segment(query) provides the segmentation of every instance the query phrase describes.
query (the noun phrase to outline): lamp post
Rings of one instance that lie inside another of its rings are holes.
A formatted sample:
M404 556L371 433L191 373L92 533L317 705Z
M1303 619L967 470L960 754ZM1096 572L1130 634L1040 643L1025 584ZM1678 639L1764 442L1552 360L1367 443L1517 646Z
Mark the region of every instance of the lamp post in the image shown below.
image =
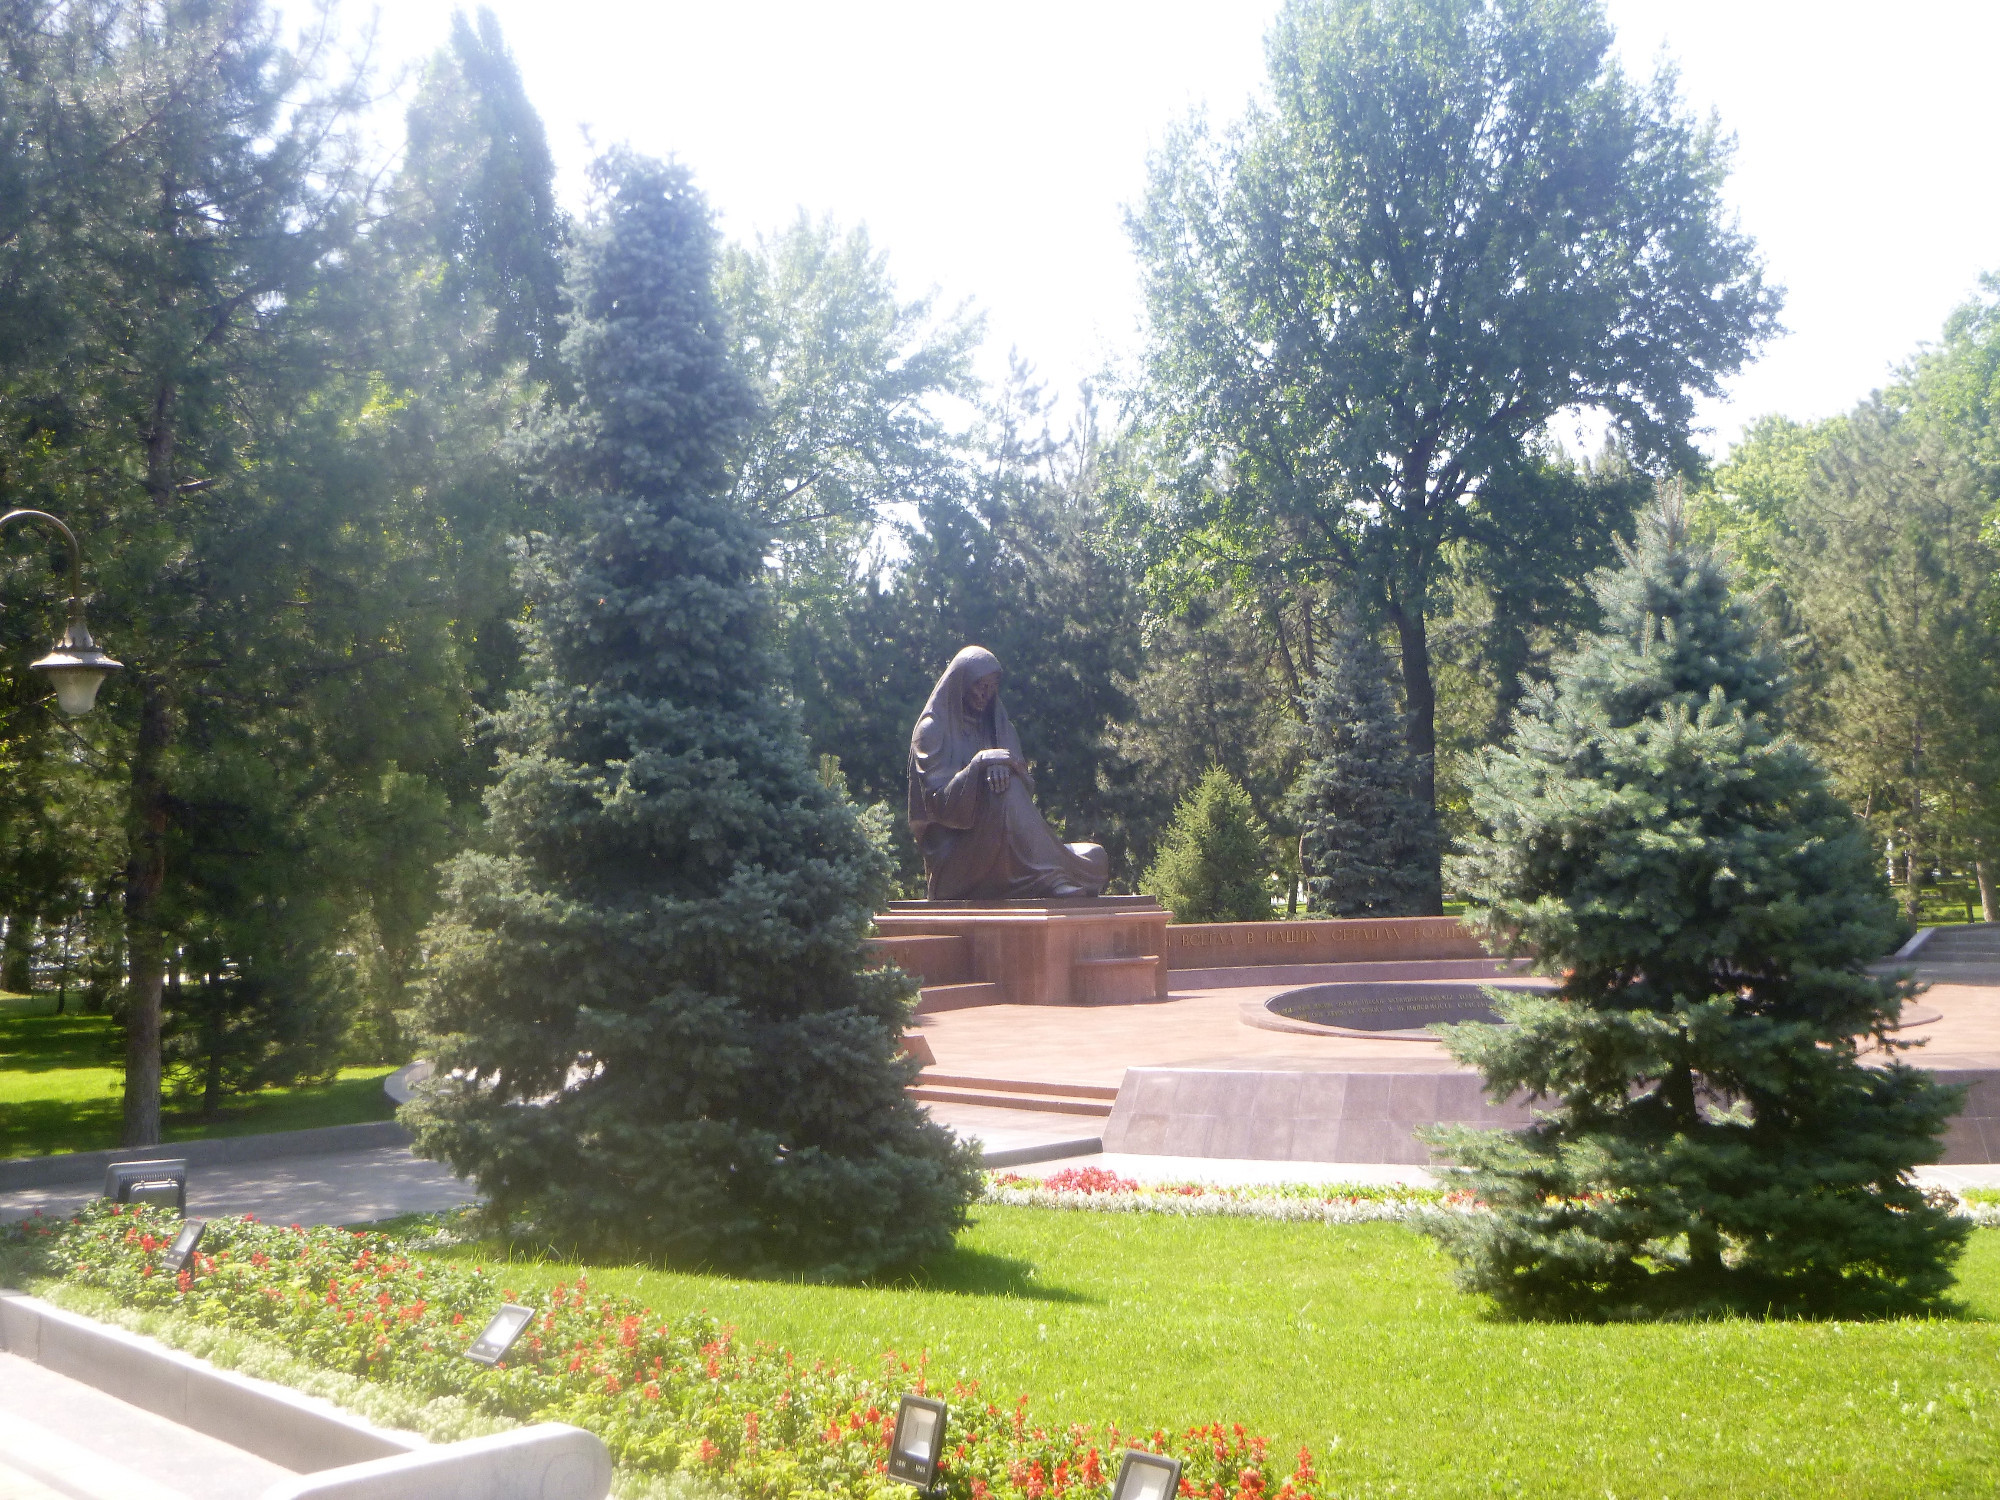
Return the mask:
M48 655L30 664L31 669L45 672L54 687L59 708L67 716L76 717L90 712L103 679L122 665L99 649L89 632L84 619L81 580L81 547L73 531L58 517L40 510L17 509L0 516L0 530L17 521L30 520L45 522L59 532L68 545L70 561L70 591L67 628Z

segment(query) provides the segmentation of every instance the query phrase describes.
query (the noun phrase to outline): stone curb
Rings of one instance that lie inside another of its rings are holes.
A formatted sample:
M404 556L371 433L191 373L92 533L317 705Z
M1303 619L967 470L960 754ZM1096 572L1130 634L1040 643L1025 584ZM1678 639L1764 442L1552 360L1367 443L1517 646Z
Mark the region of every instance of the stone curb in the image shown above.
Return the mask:
M214 1366L145 1337L64 1310L18 1291L0 1291L0 1348L132 1405L299 1473L405 1455L431 1446L420 1436L376 1427L324 1400Z
M1933 927L1921 927L1913 935L1892 957L1898 960L1915 957L1930 939L1937 929Z
M65 1310L24 1293L0 1289L0 1349L301 1475L268 1488L262 1500L429 1500L433 1497L478 1495L483 1500L604 1500L613 1472L608 1452L596 1434L565 1424L545 1423L455 1443L432 1445L416 1434L378 1427L321 1398L217 1367L151 1339Z
M320 1155L409 1144L409 1133L394 1120L214 1139L169 1143L157 1146L0 1159L0 1193L69 1183L101 1180L106 1166L116 1162L168 1159L186 1160L191 1169L206 1165Z
M981 1153L981 1169L1025 1165L1077 1156L1097 1154L1103 1150L1102 1137L1088 1137Z
M566 1424L543 1423L498 1434L335 1469L279 1483L266 1490L260 1500L437 1500L437 1496L477 1497L481 1500L604 1500L612 1481L612 1464L604 1444L592 1433Z
M415 1089L429 1079L433 1066L428 1060L418 1059L395 1070L383 1079L383 1088L386 1095L399 1106L408 1103Z

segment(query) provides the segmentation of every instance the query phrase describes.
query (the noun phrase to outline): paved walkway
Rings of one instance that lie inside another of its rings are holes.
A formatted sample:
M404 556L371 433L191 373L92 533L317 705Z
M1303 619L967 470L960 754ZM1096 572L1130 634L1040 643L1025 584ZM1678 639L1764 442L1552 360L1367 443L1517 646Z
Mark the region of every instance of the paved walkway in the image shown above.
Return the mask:
M1130 1066L1333 1066L1345 1070L1455 1070L1457 1066L1433 1040L1389 1037L1323 1036L1269 1030L1244 1023L1243 1015L1274 995L1309 981L1295 978L1287 983L1177 990L1167 1000L1115 1006L1073 1007L995 1005L934 1013L918 1018L940 1073L1039 1082L1117 1085ZM1937 1018L1905 1029L1901 1037L1924 1044L1908 1057L1918 1065L2000 1066L2000 961L1977 960L1948 942L1935 960L1906 965L1931 984L1917 1008ZM1371 980L1373 966L1353 965L1350 979Z
M124 1402L16 1356L0 1353L0 1500L248 1500L253 1500L274 1484L293 1477L291 1471Z
M249 1214L277 1224L361 1223L408 1213L441 1211L474 1201L476 1192L443 1165L414 1157L403 1147L385 1147L367 1151L223 1164L189 1170L188 1213L195 1218ZM0 1194L0 1222L23 1217L38 1209L49 1215L66 1215L101 1195L100 1181L83 1181Z
M1426 1040L1325 1037L1268 1030L1243 1024L1244 1007L1324 975L1286 972L1284 984L1186 989L1164 1001L1105 1007L981 1007L921 1017L940 1072L1041 1082L1119 1084L1128 1066L1331 1067L1346 1070L1456 1068L1438 1043ZM474 1191L442 1165L420 1160L398 1147L369 1151L213 1166L191 1174L189 1212L204 1216L250 1213L280 1223L357 1223L473 1202ZM1931 986L1921 1003L1938 1017L1903 1034L1926 1044L1910 1057L1921 1066L2000 1066L2000 926L1940 929L1909 966ZM1428 1174L1410 1167L1087 1154L1077 1153L1020 1168L1040 1176L1070 1165L1104 1165L1137 1180L1199 1180L1215 1182L1422 1182ZM1088 1140L1102 1134L1101 1118L934 1103L932 1116L994 1152ZM32 1213L67 1214L99 1194L95 1180L0 1194L0 1222ZM1952 1187L2000 1185L2000 1164L1924 1169L1923 1180ZM1404 977L1387 971L1409 966L1348 965L1340 977L1364 980Z

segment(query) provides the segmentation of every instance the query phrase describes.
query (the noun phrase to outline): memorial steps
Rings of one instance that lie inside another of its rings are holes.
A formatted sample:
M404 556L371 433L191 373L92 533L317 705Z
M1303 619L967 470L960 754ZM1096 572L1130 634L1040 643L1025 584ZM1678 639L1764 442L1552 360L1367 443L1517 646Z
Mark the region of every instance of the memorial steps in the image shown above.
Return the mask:
M1918 977L1934 983L1957 983L1990 985L2000 981L2000 924L1973 924L1964 926L1934 928L1914 956Z
M914 1013L920 1015L970 1007L1005 1003L1004 986L992 980L922 986Z
M907 1091L911 1097L929 1103L967 1104L1043 1113L1109 1118L1119 1090L1109 1086L1017 1081L940 1073L926 1068Z

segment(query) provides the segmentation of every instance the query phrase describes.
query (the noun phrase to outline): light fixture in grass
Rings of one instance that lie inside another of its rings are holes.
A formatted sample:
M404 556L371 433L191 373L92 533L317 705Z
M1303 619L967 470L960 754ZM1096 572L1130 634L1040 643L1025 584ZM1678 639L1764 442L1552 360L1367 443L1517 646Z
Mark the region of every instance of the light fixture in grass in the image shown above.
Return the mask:
M1809 752L1783 731L1789 676L1756 601L1733 594L1725 564L1689 541L1677 494L1668 491L1623 566L1595 581L1605 623L1526 698L1508 741L1480 758L1470 782L1482 831L1449 866L1473 923L1496 949L1529 954L1562 984L1547 996L1495 996L1506 1024L1441 1027L1451 1054L1481 1070L1492 1096L1532 1095L1542 1118L1516 1133L1440 1127L1425 1134L1491 1213L1432 1217L1428 1227L1460 1264L1461 1283L1520 1313L1601 1316L1736 1310L1880 1312L1927 1307L1943 1295L1971 1225L1915 1185L1910 1169L1939 1158L1941 1130L1962 1095L1902 1061L1892 1030L1912 986L1870 976L1863 965L1891 947L1899 924L1863 828Z

